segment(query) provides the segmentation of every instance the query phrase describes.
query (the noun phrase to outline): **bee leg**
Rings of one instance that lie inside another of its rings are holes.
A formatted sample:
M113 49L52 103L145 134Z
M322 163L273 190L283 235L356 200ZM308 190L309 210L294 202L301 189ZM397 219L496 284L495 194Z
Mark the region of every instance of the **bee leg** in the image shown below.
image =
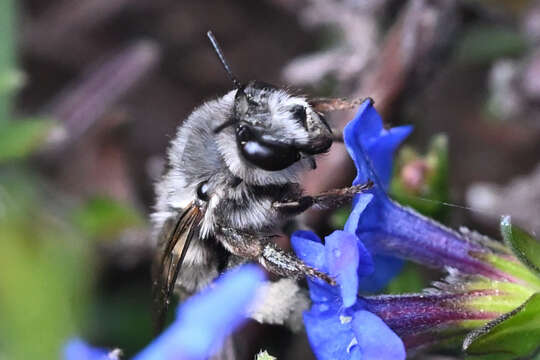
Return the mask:
M344 205L351 201L353 197L357 194L367 191L373 186L373 182L369 181L367 183L339 189L335 189L312 196L303 196L296 200L285 202L274 202L272 205L275 209L285 214L292 215L301 213L312 207L320 209L333 209Z
M332 133L332 138L333 142L343 143L344 142L343 131L339 129L333 128L331 129Z
M305 276L309 276L319 278L327 282L332 285L335 285L335 281L326 274L306 264L292 253L286 252L272 242L273 235L262 235L245 232L236 229L224 227L220 229L221 233L218 238L226 249L235 255L252 260L257 261L266 269L270 272L280 276L297 278Z
M336 285L335 280L326 274L306 264L295 256L294 254L284 251L272 243L267 243L264 248L263 253L259 256L258 260L265 268L271 272L281 276L298 278L300 276L307 276L319 278L332 285Z

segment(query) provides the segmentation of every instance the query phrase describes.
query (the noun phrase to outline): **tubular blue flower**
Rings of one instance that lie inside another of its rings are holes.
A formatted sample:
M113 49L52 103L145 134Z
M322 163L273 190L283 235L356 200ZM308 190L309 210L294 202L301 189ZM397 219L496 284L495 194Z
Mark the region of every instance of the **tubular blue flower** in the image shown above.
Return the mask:
M358 220L355 232L358 237L373 254L408 259L435 268L451 267L468 274L480 274L495 279L513 280L513 278L480 259L478 255L486 254L487 248L478 243L468 241L459 234L417 213L411 209L402 207L390 199L385 192L390 180L393 153L402 140L413 130L408 125L387 130L383 128L381 118L373 106L372 101L368 100L361 105L356 116L344 129L344 139L347 149L357 168L357 175L352 184L366 183L369 179L375 183L370 193L374 196ZM388 258L378 257L376 263L387 262ZM355 200L357 204L366 194L360 194ZM376 267L376 274L380 273Z
M346 231L337 231L325 238L325 246L314 233L307 231L297 231L292 236L291 243L296 254L308 264L328 273L336 278L339 288L330 285L318 279L307 279L312 301L312 308L304 313L304 321L309 340L315 355L320 359L360 359L364 360L377 359L405 359L405 348L400 339L380 318L359 306L357 300L358 278L372 272L373 268L370 255L355 235Z
M397 148L412 131L412 126L402 126L389 129L385 129L379 115L374 109L372 100L368 99L362 103L355 117L344 129L344 139L349 153L357 168L357 175L352 184L361 184L370 180L374 182L373 194L377 197L376 203L379 197L385 197L391 179L394 153ZM362 279L359 285L360 289L367 292L376 292L383 288L391 279L401 271L404 261L393 256L372 253L375 270L372 275ZM360 194L355 200L355 205L359 199L369 194ZM357 227L350 232L356 233L361 219L356 222ZM362 217L370 217L369 212Z
M262 270L253 265L245 265L240 268L228 272L202 292L190 298L179 306L176 319L172 325L163 332L160 336L133 358L135 360L207 359L214 352L219 349L224 339L230 334L245 320L246 310L253 300L257 289L264 276ZM90 348L83 343L70 341L65 349L64 360L84 359L93 360L102 360L107 359L105 351Z

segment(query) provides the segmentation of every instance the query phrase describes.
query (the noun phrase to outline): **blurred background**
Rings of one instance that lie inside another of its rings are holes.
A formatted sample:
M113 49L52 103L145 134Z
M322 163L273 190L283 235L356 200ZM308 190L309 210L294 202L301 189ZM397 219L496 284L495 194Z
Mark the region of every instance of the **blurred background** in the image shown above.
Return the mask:
M176 128L196 106L233 88L206 39L206 30L213 29L234 72L242 80L259 79L313 97L372 97L388 125L413 124L416 130L397 156L391 192L396 199L454 227L464 225L496 237L498 216L511 213L515 222L534 233L540 231L540 0L267 0L263 1L127 0L0 0L0 359L58 359L63 343L72 336L81 336L94 345L122 349L128 358L151 341L150 300L150 264L154 247L148 236L148 216L153 204L153 185L165 167L164 154ZM312 358L305 335L295 335L281 328L250 323L245 327L245 359L262 348L281 359ZM305 188L311 193L350 183L354 171L342 145L337 144L321 160L316 175L305 179ZM437 276L409 264L385 292L417 292ZM342 224L346 209L333 214L311 213L310 218L322 234ZM345 111L329 115L329 121L338 129L355 113ZM455 204L466 208L445 206L443 202Z

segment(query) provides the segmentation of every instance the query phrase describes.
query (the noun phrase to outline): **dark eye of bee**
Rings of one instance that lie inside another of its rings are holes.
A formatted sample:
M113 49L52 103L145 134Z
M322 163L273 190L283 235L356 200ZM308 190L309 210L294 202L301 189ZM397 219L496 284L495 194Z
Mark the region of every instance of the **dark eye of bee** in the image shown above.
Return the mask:
M276 142L265 141L260 137L249 127L245 125L240 125L236 130L236 134L237 144L244 159L255 166L268 171L277 171L285 169L300 159L300 155L296 149L292 146Z
M204 181L199 184L197 188L197 195L200 200L204 201L208 201L209 199L209 186L207 181Z
M306 116L307 118L305 106L300 105L295 105L291 110L292 115L294 119L300 123L303 127L306 127Z

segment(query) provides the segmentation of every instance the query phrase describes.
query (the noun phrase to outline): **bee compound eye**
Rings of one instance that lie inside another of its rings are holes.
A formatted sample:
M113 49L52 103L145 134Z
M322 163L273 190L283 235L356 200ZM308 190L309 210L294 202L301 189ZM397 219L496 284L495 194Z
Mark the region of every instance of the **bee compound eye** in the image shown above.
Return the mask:
M209 199L209 186L207 181L204 181L199 184L197 188L197 195L200 200L204 201L208 201Z
M267 143L260 141L248 141L240 145L240 151L245 160L246 160L253 165L264 170L271 171L278 171L287 168L300 159L300 154L293 148L294 147Z
M285 169L300 159L300 154L294 146L276 141L266 140L256 130L245 124L241 124L236 129L236 140L238 148L243 158L248 162L258 168L269 171L277 171Z

